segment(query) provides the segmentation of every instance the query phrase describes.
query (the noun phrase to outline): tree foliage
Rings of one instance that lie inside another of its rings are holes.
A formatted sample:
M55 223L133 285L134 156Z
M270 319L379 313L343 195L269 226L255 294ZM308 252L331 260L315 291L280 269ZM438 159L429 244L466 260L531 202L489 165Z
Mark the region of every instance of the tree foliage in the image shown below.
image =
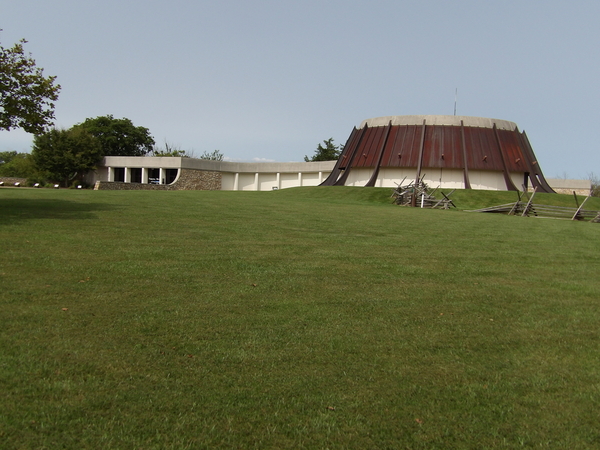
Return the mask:
M223 161L224 157L223 153L220 152L220 150L215 150L212 152L205 151L202 155L200 155L199 159L210 160L219 161Z
M143 156L152 151L156 143L146 127L134 126L130 119L125 118L117 119L110 115L87 119L82 123L74 126L73 129L83 129L98 139L102 149L102 156Z
M595 175L592 171L588 176L591 183L591 195L595 197L600 197L600 176Z
M8 177L27 178L32 178L38 176L38 170L31 154L27 153L18 153L15 151L9 151L5 152L0 152L0 176Z
M79 128L72 128L68 130L54 129L40 135L35 136L33 144L32 153L36 166L41 170L47 172L52 180L63 183L66 188L76 176L94 169L98 162L102 157L102 148L99 140L86 130Z
M7 151L3 152L0 152L0 166L6 163L8 163L12 161L19 154L15 151Z
M165 140L163 147L154 146L152 150L151 155L157 157L190 157L185 150L183 150L178 146L171 144Z
M7 130L21 128L27 132L34 134L41 134L52 125L54 118L54 109L61 86L55 83L56 76L44 77L42 68L37 67L34 58L24 52L24 44L28 41L22 40L10 48L0 47L0 129Z
M310 158L307 156L304 157L305 162L326 161L330 161L338 159L343 149L343 145L335 145L332 137L327 140L323 140L323 145L319 143L314 155Z

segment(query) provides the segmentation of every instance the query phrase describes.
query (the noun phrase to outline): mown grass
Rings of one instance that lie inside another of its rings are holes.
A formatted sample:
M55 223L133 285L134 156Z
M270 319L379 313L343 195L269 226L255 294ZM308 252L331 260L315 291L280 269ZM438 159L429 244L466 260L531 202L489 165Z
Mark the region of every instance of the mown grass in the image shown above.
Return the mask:
M3 395L0 411L0 438L3 448L175 448L415 448L600 448L600 388L598 284L600 224L406 208L391 205L388 189L342 188L301 188L270 192L109 192L0 189L0 385ZM462 210L508 202L493 194L459 191L454 198Z

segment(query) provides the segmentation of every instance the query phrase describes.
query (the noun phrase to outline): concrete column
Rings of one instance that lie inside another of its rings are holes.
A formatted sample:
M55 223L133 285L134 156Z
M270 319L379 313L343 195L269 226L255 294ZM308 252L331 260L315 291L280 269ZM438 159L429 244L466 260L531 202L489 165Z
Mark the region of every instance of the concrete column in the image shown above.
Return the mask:
M114 181L114 168L112 167L108 167L108 172L107 181L112 182Z
M259 180L259 172L255 173L255 179L254 183L255 189L256 191L260 191Z
M302 174L300 171L298 174L298 186L301 187L302 185Z
M320 171L318 177L318 183L321 184L323 180L323 173L324 172Z
M235 173L234 179L234 183L233 190L235 191L239 190L239 173Z
M276 186L278 190L281 189L281 174L278 172L276 175Z
M165 184L165 170L161 167L159 170L159 184Z
M149 177L147 168L143 167L141 170L141 183L148 184L148 179Z
M124 182L126 183L130 183L131 181L131 169L127 167L125 167L124 170Z

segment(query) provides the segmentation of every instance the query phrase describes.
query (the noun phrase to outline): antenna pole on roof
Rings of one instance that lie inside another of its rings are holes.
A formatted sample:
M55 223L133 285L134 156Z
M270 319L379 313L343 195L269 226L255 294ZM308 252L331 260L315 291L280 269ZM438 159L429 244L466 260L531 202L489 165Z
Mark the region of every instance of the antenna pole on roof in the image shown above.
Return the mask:
M455 90L455 94L454 111L454 116L456 116L457 100L457 87Z

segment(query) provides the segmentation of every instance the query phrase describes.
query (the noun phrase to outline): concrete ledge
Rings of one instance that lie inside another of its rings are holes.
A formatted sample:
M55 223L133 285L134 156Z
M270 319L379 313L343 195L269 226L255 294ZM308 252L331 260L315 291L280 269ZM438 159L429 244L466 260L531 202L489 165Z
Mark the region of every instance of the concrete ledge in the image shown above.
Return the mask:
M387 126L391 120L393 125L422 125L424 120L426 120L426 125L444 125L461 126L461 119L465 126L472 127L493 128L494 123L498 129L503 129L512 131L516 129L517 125L513 122L497 119L467 116L435 115L407 115L405 116L386 116L368 119L364 120L358 128L360 129L367 125L371 127Z
M238 173L287 173L310 172L331 172L337 161L309 162L292 162L254 163L219 161L205 160L193 158L171 157L114 157L105 157L99 166L104 167L153 168L160 168L171 169L179 168L208 171Z

